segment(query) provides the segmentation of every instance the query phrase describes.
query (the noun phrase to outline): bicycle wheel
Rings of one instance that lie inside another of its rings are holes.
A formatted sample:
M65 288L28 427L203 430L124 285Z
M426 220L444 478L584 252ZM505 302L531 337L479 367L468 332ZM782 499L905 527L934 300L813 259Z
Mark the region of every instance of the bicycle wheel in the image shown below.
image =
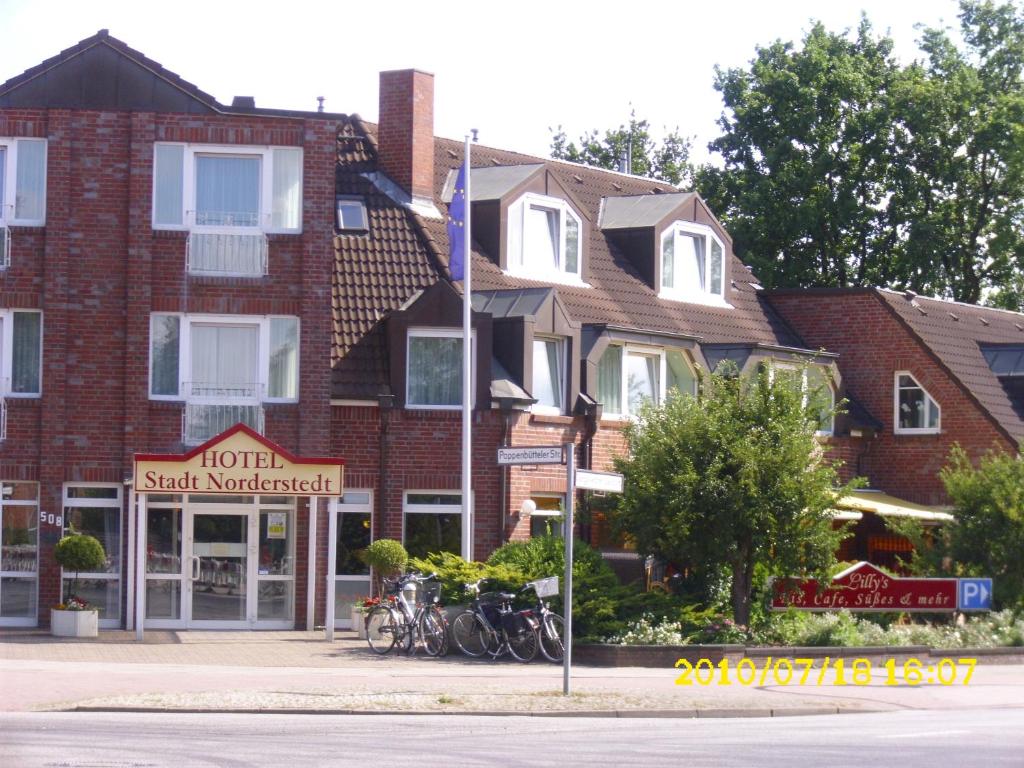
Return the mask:
M470 657L479 658L486 653L488 646L487 636L488 632L481 622L470 609L456 616L451 625L451 635L452 639L461 652Z
M447 634L447 623L443 614L437 607L432 607L421 615L419 627L426 654L433 657L446 655L448 643Z
M398 633L398 627L394 613L389 607L379 606L372 609L366 618L366 628L368 644L375 653L383 655L389 652L395 644Z
M539 635L537 630L528 628L523 631L514 635L508 635L506 645L511 655L520 662L527 663L533 660L537 655L540 644Z
M549 613L544 616L539 632L540 651L545 658L554 663L561 663L564 657L564 620L559 614Z

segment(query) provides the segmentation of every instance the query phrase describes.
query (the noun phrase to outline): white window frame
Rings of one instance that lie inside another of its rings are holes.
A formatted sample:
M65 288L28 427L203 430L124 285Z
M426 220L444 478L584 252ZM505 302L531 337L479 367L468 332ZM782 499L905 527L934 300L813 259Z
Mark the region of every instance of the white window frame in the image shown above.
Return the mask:
M296 365L299 377L301 374L301 319L295 316L283 315L250 316L242 315L216 315L164 312L152 312L150 318L149 353L149 400L178 401L248 405L260 403L299 403L298 389L294 398L269 397L268 389L270 373L270 320L278 318L295 320L298 325L299 337ZM193 396L185 392L185 384L192 381L191 362L191 333L193 325L254 326L258 328L258 366L257 375L261 378L257 383L259 390L254 397L232 397L216 398ZM153 395L153 359L152 340L154 317L175 316L179 318L178 376L178 391L176 395Z
M0 578L32 579L33 585L33 601L36 611L34 616L0 617L0 627L34 627L38 624L39 602L39 586L42 554L41 537L44 525L53 524L55 516L52 512L40 511L40 483L31 481L6 480L0 483L0 490L9 483L23 483L35 486L35 498L31 500L9 500L0 492L0 519L4 516L4 508L19 507L31 507L36 511L32 516L36 521L36 529L34 570L0 570ZM63 528L63 520L59 519L57 524ZM4 589L0 583L0 590Z
M123 611L121 606L125 588L123 575L126 571L125 554L123 545L125 518L123 485L115 483L81 482L69 482L62 485L62 501L63 535L67 533L68 507L108 509L117 509L119 516L118 545L118 570L112 573L104 571L100 572L82 572L78 574L78 579L116 581L118 585L117 609L118 613L116 618L99 619L99 625L104 628L117 628L121 626ZM116 499L96 498L71 498L68 494L70 488L111 488L117 491ZM63 599L64 581L74 578L74 574L61 569L61 599Z
M565 200L535 193L526 193L508 206L507 218L508 224L506 274L533 280L580 286L588 285L582 280L585 236L582 217ZM546 269L525 263L527 213L530 206L553 210L558 213L558 259L562 264L561 269L553 265ZM568 272L564 266L566 249L567 217L574 219L578 227L577 272Z
M220 234L250 234L259 233L302 234L302 211L304 203L304 163L300 162L300 210L298 228L273 228L272 223L273 189L273 150L297 150L304 154L303 147L280 146L193 144L178 142L156 142L154 146L154 173L151 194L151 222L153 230L168 230ZM260 199L257 226L225 226L197 225L195 221L196 191L196 156L260 157ZM182 176L182 209L183 223L179 225L157 222L156 179L155 174L157 149L162 146L183 146Z
M609 347L613 346L622 347L622 363L620 373L620 389L623 413L609 412L603 413L602 418L623 419L635 420L638 415L631 413L629 409L628 376L627 356L659 357L658 405L664 403L666 395L667 375L667 364L665 348L625 343L623 344L610 344Z
M536 403L531 406L531 412L540 414L555 415L563 415L566 409L567 393L567 374L568 364L567 355L568 345L563 337L535 335L532 342L554 342L557 346L558 352L557 356L559 364L558 379L560 397L562 404L560 408ZM534 366L533 373L533 380L531 384L531 395L536 388L536 370ZM531 344L531 354L535 353Z
M374 490L367 488L347 489L341 497L332 498L329 503L329 513L336 516L335 521L336 531L341 532L341 515L347 513L369 515L370 525L370 534L369 539L371 543L375 540L374 531ZM337 584L342 583L365 584L366 589L365 593L368 597L372 592L372 568L366 575L339 574L333 570L335 586L334 597L337 602ZM334 621L334 629L355 629L350 626L351 620L349 615L339 615L335 610ZM367 494L367 502L344 502L346 494Z
M727 251L723 242L710 226L687 221L677 220L659 234L657 242L657 251L659 282L657 288L659 297L673 300L727 307L732 306L725 300ZM673 238L673 267L674 283L680 272L678 259L681 252L680 237L700 236L704 238L705 272L703 278L704 288L696 290L676 285L669 287L664 286L663 252L664 240L670 232ZM716 243L721 248L722 256L721 272L722 276L722 293L713 293L710 287L712 242Z
M406 359L405 408L413 410L462 410L462 404L450 405L415 404L410 403L410 351L412 338L456 338L462 340L464 336L463 330L459 328L415 327L409 327L406 336ZM476 406L475 398L476 394L477 373L476 356L476 331L472 330L471 337L472 408ZM460 381L462 373L460 368Z
M912 373L906 370L901 370L894 373L893 381L894 385L893 394L893 426L894 434L901 435L918 435L939 434L941 430L941 407L939 403ZM936 427L906 428L900 428L899 399L901 388L899 382L901 376L908 376L924 394L926 410L925 423L928 423L927 412L930 403L936 410Z
M565 502L565 494L552 492L531 492L529 498L531 500L542 498L549 499L556 499L562 504L562 511L556 511L536 509L530 513L530 519L529 523L532 539L532 518L562 518L558 524L554 533L564 537L565 513L564 514Z
M3 197L0 201L0 225L13 226L38 227L45 225L47 205L48 140L34 137L1 137L0 146L6 150L6 165L4 170ZM19 143L28 141L42 142L44 146L43 159L43 217L39 219L16 219L16 196L18 149Z
M410 514L456 514L460 516L460 537L462 530L461 517L463 513L462 494L461 490L441 489L405 489L402 495L402 545L406 544L406 517ZM414 504L409 502L409 496L416 494L454 496L459 497L459 504ZM473 501L473 494L471 494L471 505ZM461 542L464 548L465 542Z
M669 393L668 378L668 355L669 351L678 353L682 358L690 373L694 380L693 391L679 391L683 395L697 396L700 386L700 377L696 366L691 357L685 350L678 348L666 348L664 350L664 397L667 398Z
M0 351L2 355L0 362L0 396L5 398L36 399L41 398L43 386L43 352L45 348L45 331L43 314L42 310L13 308L0 310L0 324L3 330L0 334ZM39 391L33 393L13 392L13 376L14 326L13 317L15 313L31 313L40 315L40 354Z

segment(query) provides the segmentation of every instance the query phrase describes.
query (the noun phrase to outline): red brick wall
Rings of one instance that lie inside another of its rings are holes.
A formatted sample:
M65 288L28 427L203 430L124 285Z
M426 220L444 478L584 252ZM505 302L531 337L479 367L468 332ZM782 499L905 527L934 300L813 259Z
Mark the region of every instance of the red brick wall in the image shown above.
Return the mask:
M876 294L864 293L816 295L772 295L772 303L811 347L823 347L840 355L838 365L845 389L885 426L875 438L864 441L860 470L869 477L871 485L901 498L925 504L946 504L947 498L938 474L955 442L959 442L975 458L995 446L1011 451L1012 446L971 398L924 347L884 306ZM894 374L899 370L909 370L941 407L941 434L932 435L895 435L893 429L893 402Z
M70 481L120 482L130 476L134 452L180 452L182 405L148 400L149 317L152 311L298 315L301 323L299 405L267 405L267 436L304 455L327 455L330 450L329 366L315 362L329 360L334 187L337 122L328 119L206 116L52 109L0 111L0 135L48 138L46 227L12 229L12 267L0 275L0 307L43 309L43 398L9 401L8 438L0 447L0 479L39 479L41 510L60 513L62 485ZM302 146L304 151L303 234L270 236L269 276L257 279L190 277L185 274L185 233L153 231L151 224L153 141ZM59 581L51 550L61 531L55 525L41 528L39 612L43 624L58 597ZM303 620L304 578L296 595L297 619ZM306 515L299 511L299 532L305 536Z

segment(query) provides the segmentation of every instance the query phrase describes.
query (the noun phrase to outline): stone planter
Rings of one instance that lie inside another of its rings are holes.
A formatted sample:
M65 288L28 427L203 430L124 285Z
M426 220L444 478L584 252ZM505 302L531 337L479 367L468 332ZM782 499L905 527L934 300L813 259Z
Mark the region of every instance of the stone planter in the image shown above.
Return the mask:
M63 610L51 609L50 624L52 636L62 637L98 637L98 610Z
M366 613L353 609L351 613L351 628L356 631L360 639L366 639L367 637L365 623Z

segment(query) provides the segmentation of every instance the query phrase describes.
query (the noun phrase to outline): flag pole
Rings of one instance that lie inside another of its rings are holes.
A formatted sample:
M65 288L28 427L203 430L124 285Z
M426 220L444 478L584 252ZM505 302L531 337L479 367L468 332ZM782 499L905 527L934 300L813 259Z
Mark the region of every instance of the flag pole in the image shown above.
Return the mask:
M465 136L464 161L464 205L463 250L464 270L463 293L463 341L462 464L462 518L461 523L462 557L467 560L473 560L473 508L471 474L472 448L471 431L473 395L473 380L472 369L473 353L471 319L471 265L472 261L471 238L470 158L471 148L470 135Z

